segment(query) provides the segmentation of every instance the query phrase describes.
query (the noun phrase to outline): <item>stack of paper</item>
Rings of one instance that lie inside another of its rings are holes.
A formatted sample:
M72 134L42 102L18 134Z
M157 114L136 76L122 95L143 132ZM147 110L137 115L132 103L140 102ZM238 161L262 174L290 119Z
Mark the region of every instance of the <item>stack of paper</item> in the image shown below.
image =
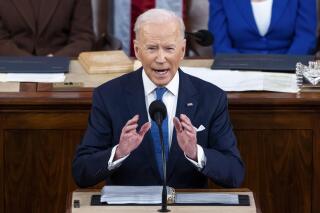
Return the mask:
M126 73L132 71L133 71L133 61L129 59L129 57L122 51L101 51L97 52L84 52L79 55L79 61L80 63L89 74L114 73Z
M207 68L197 67L182 67L181 69L185 72L189 74L216 85L217 86L226 91L271 91L278 92L297 93L299 90L296 83L296 74L283 73L261 72L257 71L255 72L251 71L217 70L212 70Z
M101 197L100 202L106 202L109 204L160 204L162 200L162 186L104 186L101 193ZM170 190L168 190L168 194L171 195Z
M49 83L60 82L64 82L65 78L65 74L63 73L50 73L46 74L34 73L8 73L6 74L0 74L0 82L36 82Z
M177 204L181 203L182 204L201 204L212 203L221 204L238 205L239 203L239 196L236 194L212 193L214 192L202 192L200 193L176 193L175 203Z

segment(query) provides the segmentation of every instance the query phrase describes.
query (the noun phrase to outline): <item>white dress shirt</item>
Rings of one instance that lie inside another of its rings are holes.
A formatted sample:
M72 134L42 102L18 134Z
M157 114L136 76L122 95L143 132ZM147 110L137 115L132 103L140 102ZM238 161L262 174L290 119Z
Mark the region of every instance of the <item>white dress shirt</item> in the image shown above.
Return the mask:
M174 128L173 119L175 116L178 97L179 85L179 75L178 70L175 75L171 81L165 86L167 90L163 95L162 100L166 106L167 110L169 135L168 133L169 141L169 147L171 147L173 131ZM144 89L145 97L146 109L149 109L149 105L156 99L156 94L155 90L157 87L149 78L146 74L144 70L142 72L142 77ZM197 154L198 160L197 162L189 158L185 155L186 158L191 162L200 170L205 166L206 160L203 149L200 145L197 145ZM126 159L129 155L126 156L113 162L114 157L116 149L118 145L116 145L112 150L111 155L108 161L108 169L111 170L120 166L122 161ZM149 123L151 120L150 115L148 113L148 117Z

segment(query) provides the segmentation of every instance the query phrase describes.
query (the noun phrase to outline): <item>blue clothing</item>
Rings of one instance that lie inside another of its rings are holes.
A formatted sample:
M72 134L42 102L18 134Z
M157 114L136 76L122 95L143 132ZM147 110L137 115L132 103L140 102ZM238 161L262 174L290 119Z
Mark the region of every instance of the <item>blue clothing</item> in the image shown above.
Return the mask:
M316 31L317 25L316 0L273 0L271 22L267 33L264 37L260 35L255 21L250 0L209 0L210 5L209 22L208 28L213 33L215 40L213 49L214 53L241 53L284 54L313 54L316 46Z
M157 123L153 121L152 120L151 133L153 139L153 143L155 152L155 157L160 175L163 181L163 170L162 147L160 133ZM168 132L168 116L166 116L161 125L163 136L163 142L165 157L167 161L168 158L169 149L169 145L168 141L169 139ZM167 89L164 87L157 87L156 90L156 100L162 100L162 98Z
M93 96L93 101L87 129L82 142L77 149L73 164L73 175L76 182L80 187L92 186L104 180L110 185L161 185L162 181L157 167L152 140L151 130L147 132L141 144L123 161L119 167L108 171L108 162L113 147L118 144L122 128L134 115L139 114L138 129L148 120L142 76L142 68L137 71L122 76L106 83L95 89ZM244 177L244 167L236 145L236 141L229 118L227 106L227 97L224 91L209 83L186 74L179 69L179 88L176 115L183 113L189 117L195 127L202 125L206 128L197 133L197 141L203 148L207 161L205 167L200 171L185 157L177 142L175 130L173 132L172 141L167 162L167 184L172 187L179 188L206 188L208 183L208 177L215 183L225 187L240 187Z

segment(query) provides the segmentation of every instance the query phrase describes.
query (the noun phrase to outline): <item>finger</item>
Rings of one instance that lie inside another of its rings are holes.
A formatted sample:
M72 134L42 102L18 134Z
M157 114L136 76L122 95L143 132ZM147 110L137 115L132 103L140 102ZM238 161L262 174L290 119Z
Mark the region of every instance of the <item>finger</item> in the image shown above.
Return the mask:
M138 124L130 124L132 125L128 125L123 128L122 131L125 133L131 132L132 130L136 130L136 129L138 126Z
M143 124L141 128L140 129L139 134L141 137L145 137L144 136L146 133L151 127L151 122L145 122L147 123Z
M122 132L126 132L131 130L128 130L128 126L132 131L132 127L131 126L135 124L138 125L137 122L139 118L139 115L136 115L129 120L127 122L123 128L122 127ZM137 127L138 126L134 127L137 128Z
M182 126L178 118L176 117L174 117L173 120L174 125L177 132L182 132L183 131Z
M181 122L181 124L185 131L190 131L188 132L194 133L195 131L194 127L192 126L193 125L185 122Z
M125 125L126 126L136 123L137 123L137 122L139 119L139 115L137 115L133 116L130 120L129 119Z
M190 119L188 118L189 117L184 114L180 114L180 118L182 122L185 122L191 125L192 125L192 123Z

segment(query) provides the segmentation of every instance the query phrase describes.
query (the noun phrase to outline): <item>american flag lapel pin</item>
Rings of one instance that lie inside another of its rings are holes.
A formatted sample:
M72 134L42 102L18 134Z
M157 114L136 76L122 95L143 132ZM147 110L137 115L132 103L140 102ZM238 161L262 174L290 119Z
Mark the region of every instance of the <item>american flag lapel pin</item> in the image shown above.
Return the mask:
M193 103L189 102L191 103L187 103L188 108L189 107L193 106Z

